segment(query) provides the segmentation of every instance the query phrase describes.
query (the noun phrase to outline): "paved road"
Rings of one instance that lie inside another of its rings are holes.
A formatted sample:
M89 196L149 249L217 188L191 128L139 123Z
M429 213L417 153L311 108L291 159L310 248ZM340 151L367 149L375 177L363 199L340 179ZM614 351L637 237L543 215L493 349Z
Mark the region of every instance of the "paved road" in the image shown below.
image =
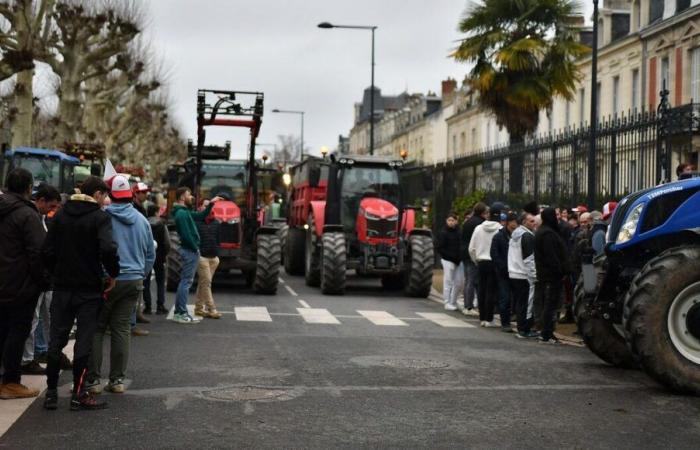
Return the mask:
M178 325L157 315L149 337L133 340L129 387L125 395L106 395L111 409L95 412L69 412L66 394L62 397L59 411L46 412L36 400L0 440L0 447L18 449L61 448L361 448L662 448L700 448L700 399L670 395L640 372L607 368L584 349L570 346L552 346L518 340L497 330L477 328L478 322L455 313L446 314L436 302L403 298L380 290L377 279L351 279L349 291L344 297L326 297L303 284L303 279L283 275L280 293L274 297L256 296L237 286L218 286L216 296L225 317L195 325Z

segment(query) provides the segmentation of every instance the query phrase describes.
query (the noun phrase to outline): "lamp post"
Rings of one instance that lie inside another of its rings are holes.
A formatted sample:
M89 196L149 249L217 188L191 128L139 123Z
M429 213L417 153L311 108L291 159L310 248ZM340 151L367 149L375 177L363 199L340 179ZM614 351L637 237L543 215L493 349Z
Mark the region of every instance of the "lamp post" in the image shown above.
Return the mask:
M588 153L588 164L587 199L588 207L595 209L596 195L596 166L595 166L597 118L597 70L598 36L598 0L593 0L594 7L593 14L592 50L591 69L591 94L590 137Z
M374 117L375 111L374 106L375 88L374 84L375 62L375 31L378 26L339 25L335 25L328 22L323 22L318 24L318 28L326 29L337 28L350 29L371 30L371 76L370 99L370 114L369 118L370 122L370 139L369 154L373 156L374 148Z
M300 115L301 119L301 138L300 161L304 162L303 161L304 153L304 117L305 111L287 110L273 109L272 112L275 113L280 113L295 114Z

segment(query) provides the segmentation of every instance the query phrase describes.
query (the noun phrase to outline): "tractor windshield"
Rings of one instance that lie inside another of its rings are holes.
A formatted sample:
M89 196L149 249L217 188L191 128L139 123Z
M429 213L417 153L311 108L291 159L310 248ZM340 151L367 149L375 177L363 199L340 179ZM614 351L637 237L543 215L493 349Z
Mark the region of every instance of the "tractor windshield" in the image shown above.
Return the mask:
M246 169L244 165L209 163L205 162L202 167L204 174L201 185L201 191L203 198L211 198L218 195L227 199L235 202L239 207L243 206L246 200Z
M342 222L346 230L350 231L354 230L360 202L363 198L370 197L381 198L399 207L400 190L399 185L399 174L396 169L385 166L347 166L343 169L341 185L341 196Z
M61 168L60 159L53 157L47 157L22 154L15 154L14 161L14 167L20 167L29 171L33 176L35 184L45 183L60 189L62 187L60 182L61 172Z

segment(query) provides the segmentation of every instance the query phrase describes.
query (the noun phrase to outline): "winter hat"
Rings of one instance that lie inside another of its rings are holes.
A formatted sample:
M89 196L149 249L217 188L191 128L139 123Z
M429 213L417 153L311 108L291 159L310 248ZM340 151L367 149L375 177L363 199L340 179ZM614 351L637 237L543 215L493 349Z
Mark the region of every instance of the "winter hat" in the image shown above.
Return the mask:
M558 222L556 216L556 212L554 208L549 207L544 209L541 213L541 217L543 225L550 227L551 229L558 230Z
M503 203L499 202L495 202L489 207L490 220L494 221L498 221L497 222L501 220L501 212L505 209L505 205Z
M110 194L113 198L118 199L132 199L132 191L129 184L128 180L125 176L121 175L116 175L108 180L107 183L110 189Z
M617 206L617 202L613 201L612 201L605 203L603 206L603 217L602 215L603 220L608 220L608 219L613 213Z
M524 211L533 215L537 215L540 213L540 209L537 202L535 201L531 201L523 206L523 211Z

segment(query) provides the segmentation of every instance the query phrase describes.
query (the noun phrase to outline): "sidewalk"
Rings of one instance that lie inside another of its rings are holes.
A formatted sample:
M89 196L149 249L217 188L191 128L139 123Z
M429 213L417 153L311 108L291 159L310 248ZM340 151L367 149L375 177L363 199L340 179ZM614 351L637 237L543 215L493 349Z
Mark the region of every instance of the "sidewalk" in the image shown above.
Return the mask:
M576 331L576 324L557 324L556 329L555 336L570 345L583 347L584 345L582 339L573 333ZM442 294L443 286L443 273L442 269L434 269L432 289L429 299L442 304L443 302Z

